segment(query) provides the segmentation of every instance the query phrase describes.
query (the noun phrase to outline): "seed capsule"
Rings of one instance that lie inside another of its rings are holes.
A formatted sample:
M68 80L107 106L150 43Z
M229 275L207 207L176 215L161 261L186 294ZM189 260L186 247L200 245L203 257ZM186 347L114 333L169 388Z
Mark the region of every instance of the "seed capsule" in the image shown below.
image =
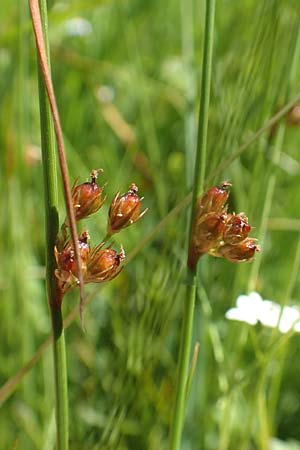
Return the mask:
M230 244L226 244L218 248L214 255L216 256L223 257L229 261L234 263L238 263L252 260L254 256L255 252L260 252L260 247L256 244L256 240L251 238L246 238L241 242L235 245Z
M238 215L232 214L228 214L227 217L223 235L223 241L227 244L236 244L242 241L247 237L251 230L251 226L249 225L247 216L243 213L239 213Z
M197 221L194 227L192 235L192 239L190 245L188 260L188 266L192 269L194 269L200 257L218 244L222 237L225 225L225 214L217 214L212 212L206 214Z
M104 186L100 188L96 181L98 174L99 170L93 170L91 173L91 182L87 182L77 185L76 186L76 181L72 189L72 196L73 204L75 215L76 220L78 221L89 216L99 210L103 204L105 200L102 196Z
M55 247L55 255L57 267L55 274L59 281L60 288L65 292L70 288L78 284L78 269L74 249L71 243L67 242L64 248L59 252ZM90 248L88 242L89 236L87 230L79 236L78 243L80 256L81 266L81 271L84 279L86 274L88 257L90 252Z
M87 267L87 271L86 282L102 282L112 280L120 271L119 267L121 262L125 259L125 253L122 247L119 254L114 250L110 248L105 249L101 250L101 248L104 244L103 243L93 249L89 257Z
M141 213L141 204L142 198L139 197L137 193L139 188L133 183L132 183L129 188L128 192L120 196L119 193L116 194L110 206L109 213L108 221L107 234L110 236L115 233L116 233L132 224L137 221L145 214L147 210L146 210Z
M203 215L210 212L221 213L226 212L227 207L225 206L229 196L229 187L231 187L231 183L224 181L218 186L212 187L201 196L198 202L197 212L197 216Z

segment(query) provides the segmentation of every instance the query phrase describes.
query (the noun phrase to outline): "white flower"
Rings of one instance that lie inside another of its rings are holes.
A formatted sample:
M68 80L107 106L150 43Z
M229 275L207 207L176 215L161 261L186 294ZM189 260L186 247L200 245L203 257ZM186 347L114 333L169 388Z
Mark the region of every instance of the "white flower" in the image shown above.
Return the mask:
M255 325L259 322L266 327L276 328L277 326L281 333L286 333L292 330L296 332L300 332L300 310L295 306L284 306L283 308L276 302L269 300L263 300L261 296L256 292L251 292L250 294L237 296L236 307L230 309L226 312L225 317L230 320L235 320L247 323L250 325Z

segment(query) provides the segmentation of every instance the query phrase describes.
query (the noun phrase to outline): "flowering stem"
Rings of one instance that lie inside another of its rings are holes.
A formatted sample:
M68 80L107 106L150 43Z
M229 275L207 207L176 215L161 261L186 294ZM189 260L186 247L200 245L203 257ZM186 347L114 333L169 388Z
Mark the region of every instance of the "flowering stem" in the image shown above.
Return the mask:
M81 267L79 247L77 230L75 214L73 206L72 197L69 179L67 163L63 139L63 135L51 76L47 53L48 41L47 43L44 37L43 22L39 5L39 0L29 0L29 6L35 38L41 76L42 76L44 84L45 92L48 98L53 120L53 125L56 138L57 148L65 201L66 210L67 214L71 237L75 255L75 259L78 270L77 277L78 275L80 294L80 314L83 325L83 308L84 304L83 289L83 277ZM47 0L43 0L45 8L47 7Z
M57 290L56 282L54 273L55 267L54 252L54 248L59 226L58 219L58 206L57 183L55 150L54 139L53 125L50 108L45 88L42 74L39 68L39 94L42 150L43 166L44 186L46 226L46 274L47 296L51 314L53 335L54 377L55 382L56 404L57 444L57 450L68 450L68 404L67 381L66 356L64 334L62 317L59 294ZM49 61L49 51L47 27L47 5L46 0L40 0L41 17L48 59Z
M207 141L208 118L210 95L211 75L213 44L214 22L215 0L206 0L205 30L202 69L201 95L198 128L197 150L196 155L193 193L190 226L189 240L191 239L192 227L197 205L197 200L203 189L204 185ZM186 298L184 306L180 344L175 403L170 432L170 450L179 450L180 446L185 414L187 399L186 397L192 336L196 290L196 267L193 269L187 268L187 279Z

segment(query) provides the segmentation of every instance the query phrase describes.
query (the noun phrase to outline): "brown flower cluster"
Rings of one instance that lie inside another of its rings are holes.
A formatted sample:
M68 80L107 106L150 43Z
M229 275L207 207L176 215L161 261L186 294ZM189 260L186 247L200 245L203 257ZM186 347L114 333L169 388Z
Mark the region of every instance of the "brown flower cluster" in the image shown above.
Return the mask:
M107 234L103 241L95 247L91 248L89 242L90 237L88 231L82 231L78 238L78 244L80 256L81 271L84 283L96 282L97 283L109 281L116 277L122 269L121 264L125 258L125 253L122 245L119 253L106 243L111 236L139 220L145 214L146 210L141 213L141 203L142 199L137 195L138 190L137 186L132 183L129 188L128 192L121 195L117 192L110 206L107 225ZM55 257L57 267L55 271L58 287L62 296L71 288L79 285L78 267L76 261L74 249L69 237L68 222L67 218L64 223L55 248ZM76 221L86 218L100 209L106 198L103 194L104 186L100 188L96 181L100 170L93 170L91 174L91 181L80 184L74 183L72 190L72 198Z
M198 202L192 230L191 238L188 257L188 265L190 269L194 270L200 257L206 253L218 257L224 258L234 263L249 261L253 258L256 251L261 251L254 238L247 237L251 230L247 217L244 213L232 214L227 212L227 202L229 195L229 189L231 185L229 182L223 182L220 186L216 186L211 188L201 196Z

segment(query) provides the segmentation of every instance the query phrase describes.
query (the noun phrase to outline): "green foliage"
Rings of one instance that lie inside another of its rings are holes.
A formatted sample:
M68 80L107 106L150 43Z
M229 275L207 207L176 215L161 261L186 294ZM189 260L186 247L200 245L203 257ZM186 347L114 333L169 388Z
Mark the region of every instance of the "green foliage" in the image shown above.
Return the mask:
M61 116L71 178L87 179L92 168L104 168L100 181L109 181L106 189L108 200L117 192L125 192L131 182L137 183L149 211L140 222L116 235L116 247L121 243L129 254L191 189L199 94L199 80L203 34L203 1L144 1L56 0L49 12L50 38L54 84ZM291 280L299 240L299 128L288 126L282 120L283 135L281 143L275 128L256 141L213 182L229 180L233 183L231 210L247 212L254 236L264 234L264 243L256 274L251 263L239 266L204 256L200 269L203 288L199 290L195 314L194 342L200 341L199 356L189 401L182 449L229 450L292 450L299 447L299 335L226 320L224 314L235 302L237 295L254 288L263 296L282 304L299 304L299 279ZM187 210L183 210L164 226L111 283L85 289L93 298L86 308L86 334L82 331L78 320L66 331L70 404L70 449L167 450L167 436L174 396L175 367L185 282ZM0 221L1 243L0 302L1 322L0 379L2 385L23 367L50 333L50 320L44 290L44 255L45 249L36 58L26 1L2 0L0 42L0 118L0 195L2 210ZM242 0L238 2L219 0L216 6L216 24L209 131L207 175L249 138L281 107L299 93L299 57L292 72L299 22L299 0ZM40 360L25 376L0 409L1 449L50 450L55 446L54 401L51 354L47 349ZM95 244L105 236L108 201L103 209L80 225L89 229ZM78 292L72 292L64 300L64 316L78 303ZM74 35L75 17L85 18L86 35ZM269 183L274 181L269 212L264 209ZM64 220L63 198L60 192L60 221Z

